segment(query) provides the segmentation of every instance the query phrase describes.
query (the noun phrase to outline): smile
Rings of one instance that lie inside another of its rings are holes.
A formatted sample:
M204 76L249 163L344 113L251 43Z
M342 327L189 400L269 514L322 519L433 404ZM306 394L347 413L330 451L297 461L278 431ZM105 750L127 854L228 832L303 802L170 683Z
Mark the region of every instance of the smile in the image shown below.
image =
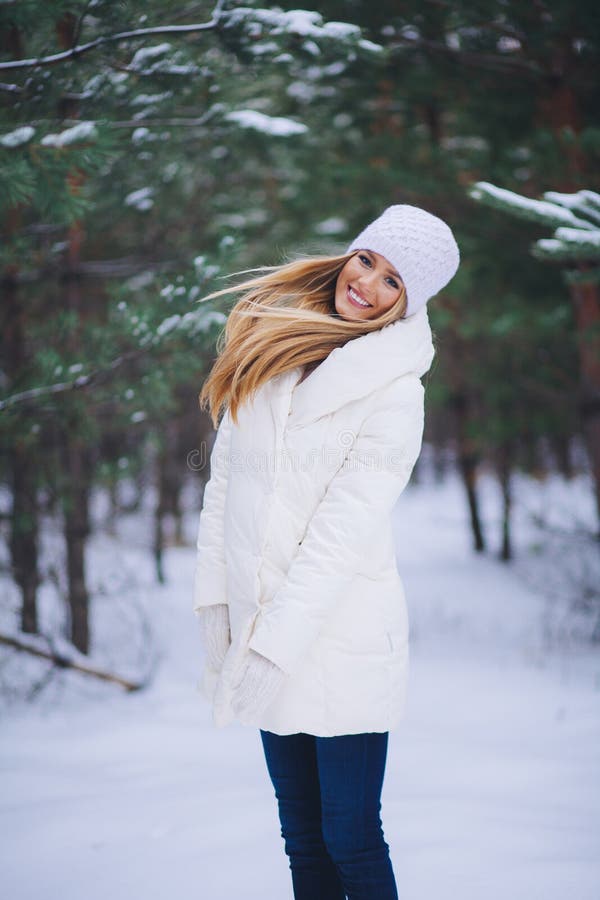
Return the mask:
M361 308L367 308L373 306L366 301L352 288L348 285L347 292L347 296L349 300L352 304Z

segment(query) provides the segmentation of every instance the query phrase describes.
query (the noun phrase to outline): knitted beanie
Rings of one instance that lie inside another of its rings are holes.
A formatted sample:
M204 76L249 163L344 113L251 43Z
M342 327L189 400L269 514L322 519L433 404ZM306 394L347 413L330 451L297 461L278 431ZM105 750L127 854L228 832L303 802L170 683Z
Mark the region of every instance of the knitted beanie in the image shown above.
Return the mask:
M381 254L396 268L406 288L407 296L406 316L412 315L451 280L457 271L460 259L458 246L448 225L439 218L417 207L406 205L394 205L389 207L363 230L349 246L346 252L363 249Z

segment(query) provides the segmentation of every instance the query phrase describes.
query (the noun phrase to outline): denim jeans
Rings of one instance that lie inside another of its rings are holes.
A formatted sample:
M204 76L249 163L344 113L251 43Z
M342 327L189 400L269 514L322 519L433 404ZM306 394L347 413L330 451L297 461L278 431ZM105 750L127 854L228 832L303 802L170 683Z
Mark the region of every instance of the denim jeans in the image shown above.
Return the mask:
M268 770L278 803L281 831L290 865L295 900L399 900L387 844L382 831L380 799L387 755L388 733L365 733L325 738L302 733L283 736L260 730Z

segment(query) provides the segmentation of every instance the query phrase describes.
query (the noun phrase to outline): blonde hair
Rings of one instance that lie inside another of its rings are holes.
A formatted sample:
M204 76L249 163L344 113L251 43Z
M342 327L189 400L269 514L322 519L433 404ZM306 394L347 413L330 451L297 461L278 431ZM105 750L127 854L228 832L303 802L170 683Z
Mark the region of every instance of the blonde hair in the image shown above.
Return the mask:
M376 330L404 316L406 309L406 292L404 286L396 303L376 319L352 320L341 318L335 310L335 289L338 275L348 261L357 251L339 256L303 257L277 266L263 266L232 274L237 275L258 272L262 274L231 287L215 291L202 298L202 302L230 293L243 294L231 310L224 328L217 341L217 358L199 394L200 408L208 407L215 429L221 412L229 406L232 419L237 425L237 413L241 405L270 379L296 367L323 361L333 349L369 332Z

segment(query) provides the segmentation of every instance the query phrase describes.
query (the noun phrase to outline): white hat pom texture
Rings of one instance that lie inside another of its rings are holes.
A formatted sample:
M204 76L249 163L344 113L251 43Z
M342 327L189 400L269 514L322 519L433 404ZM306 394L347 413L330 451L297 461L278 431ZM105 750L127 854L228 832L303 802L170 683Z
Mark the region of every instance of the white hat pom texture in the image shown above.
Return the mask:
M364 249L381 254L396 268L406 288L407 298L406 316L414 315L432 297L445 287L456 273L460 260L459 249L450 227L439 218L417 207L406 205L392 205L364 229L348 247L347 252Z

